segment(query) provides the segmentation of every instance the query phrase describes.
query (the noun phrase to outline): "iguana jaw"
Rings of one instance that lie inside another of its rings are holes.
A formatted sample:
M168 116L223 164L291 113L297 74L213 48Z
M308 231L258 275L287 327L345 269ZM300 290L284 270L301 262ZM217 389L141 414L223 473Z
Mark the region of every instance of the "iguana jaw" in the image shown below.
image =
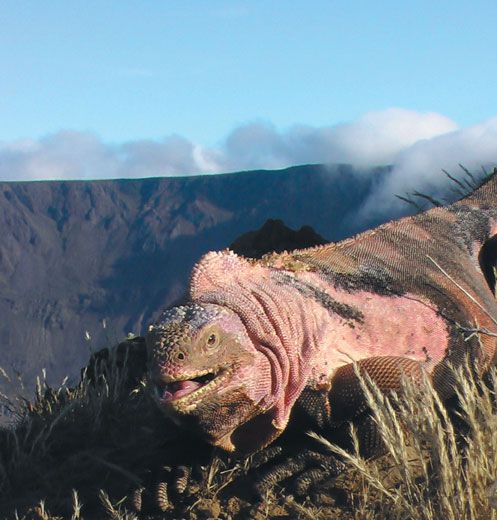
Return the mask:
M255 416L266 413L271 406L272 395L271 368L266 356L258 351L239 316L232 310L217 304L192 304L170 309L164 313L158 323L150 326L146 338L149 360L149 378L150 388L159 406L170 419L185 428L197 433L210 443L228 451L239 450L245 452L253 451L269 437L261 429L268 429L272 437L274 430L272 423L273 415L263 424L252 425L251 421Z
M210 394L216 391L222 385L227 382L233 372L233 368L219 368L215 370L206 370L192 374L185 375L177 378L165 377L154 385L154 396L164 408L181 413L185 413L191 411Z

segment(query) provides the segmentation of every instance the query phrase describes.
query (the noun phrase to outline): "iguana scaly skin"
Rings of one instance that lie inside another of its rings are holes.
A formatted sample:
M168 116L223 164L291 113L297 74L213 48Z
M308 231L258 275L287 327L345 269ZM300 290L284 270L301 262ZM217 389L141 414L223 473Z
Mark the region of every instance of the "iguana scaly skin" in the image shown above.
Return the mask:
M400 389L404 375L417 379L427 372L443 399L453 394L452 371L469 357L480 374L495 362L497 335L494 267L497 255L497 174L493 174L479 189L458 202L386 224L342 242L286 253L269 255L260 260L248 260L228 251L207 253L193 269L189 287L189 304L165 311L156 324L150 326L147 341L150 359L150 376L159 405L178 423L199 432L208 442L229 451L249 454L272 443L292 422L299 421L298 429L330 431L347 421L360 418L364 411L355 366L365 370L383 391Z

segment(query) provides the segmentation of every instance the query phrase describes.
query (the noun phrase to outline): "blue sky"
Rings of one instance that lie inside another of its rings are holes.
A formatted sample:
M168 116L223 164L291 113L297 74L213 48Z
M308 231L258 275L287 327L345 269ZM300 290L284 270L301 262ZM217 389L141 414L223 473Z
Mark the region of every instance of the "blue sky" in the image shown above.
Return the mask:
M252 1L248 2L205 0L132 1L52 0L47 2L3 0L0 9L0 68L0 140L38 136L64 129L91 130L109 142L154 137L177 133L205 144L214 144L236 126L257 119L269 120L281 129L297 122L319 126L352 120L364 113L393 106L441 113L463 125L473 124L496 113L497 49L495 42L496 1L436 1L395 2L351 1Z
M381 113L397 118L392 130L415 127L412 139L405 139L393 155L376 155L369 161L396 160L399 152L418 141L481 124L497 116L497 46L495 42L496 1L374 1L291 0L281 1L193 0L62 0L39 1L3 0L0 5L0 151L14 178L91 177L90 171L52 168L50 160L76 147L78 156L98 147L101 154L130 155L134 164L146 156L143 166L129 175L147 175L147 148L155 156L149 175L186 173L266 166L274 167L301 160L314 162L350 159L349 155L313 153L309 146L305 154L279 157L299 143L303 127L306 139L323 140L323 135L367 119L372 112L381 123ZM125 170L113 170L95 160L93 177L126 175ZM42 149L46 152L40 165L15 169ZM233 156L261 157L271 147L270 160L238 160ZM431 113L420 132L417 119ZM442 118L431 128L434 113ZM0 168L0 179L10 176ZM376 126L371 135L383 130Z

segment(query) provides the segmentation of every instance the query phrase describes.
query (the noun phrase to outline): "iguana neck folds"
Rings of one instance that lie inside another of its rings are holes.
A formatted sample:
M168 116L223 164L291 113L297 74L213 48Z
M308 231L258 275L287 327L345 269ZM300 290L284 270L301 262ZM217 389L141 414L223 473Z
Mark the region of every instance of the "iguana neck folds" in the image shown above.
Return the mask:
M447 323L432 306L411 295L381 295L366 291L349 291L335 286L318 273L310 271L293 272L252 263L229 252L210 254L202 260L193 279L191 293L196 302L220 305L231 310L239 316L258 355L257 365L259 387L256 391L259 406L264 410L271 410L275 428L284 430L294 403L306 385L328 386L336 368L345 364L371 356L392 355L404 356L428 364L434 363L445 356L448 336ZM209 274L208 280L201 275L206 270Z

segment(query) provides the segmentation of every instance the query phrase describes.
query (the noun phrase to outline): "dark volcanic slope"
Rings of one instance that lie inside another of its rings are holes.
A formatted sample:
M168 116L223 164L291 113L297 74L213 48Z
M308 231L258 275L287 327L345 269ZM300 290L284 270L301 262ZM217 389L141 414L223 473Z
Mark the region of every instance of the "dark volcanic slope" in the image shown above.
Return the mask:
M335 240L368 227L368 222L350 224L357 208L387 170L382 168L361 176L349 166L301 166L282 171L262 171L213 176L81 182L56 182L0 183L0 366L19 371L27 382L44 366L53 382L77 371L87 360L90 352L122 338L128 332L139 334L157 311L182 295L191 266L207 250L224 248L242 233L259 228L268 218L282 219L292 229L308 224L328 240ZM87 330L92 341L84 340Z
M303 226L297 230L293 230L289 228L280 220L268 219L259 230L249 231L236 239L229 247L233 251L239 255L252 258L260 258L266 254L272 252L278 252L289 251L326 244L328 241L315 232L310 226Z

